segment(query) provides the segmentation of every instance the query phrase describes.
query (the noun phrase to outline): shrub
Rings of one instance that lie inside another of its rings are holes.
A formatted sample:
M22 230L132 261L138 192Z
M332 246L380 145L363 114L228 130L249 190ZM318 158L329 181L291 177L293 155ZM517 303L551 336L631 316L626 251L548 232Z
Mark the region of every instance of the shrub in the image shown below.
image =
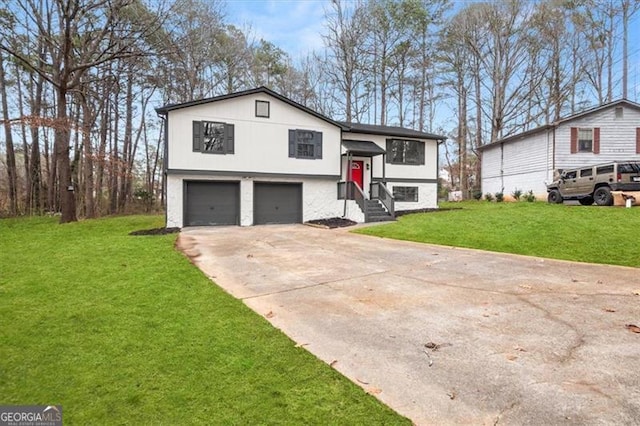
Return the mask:
M524 196L525 201L529 202L533 202L536 201L536 198L532 190L529 190Z
M485 200L490 202L494 200L494 198L492 194L490 193L486 193L485 196Z
M523 193L521 189L515 188L515 190L511 194L516 201L519 201Z
M504 194L502 192L498 192L494 194L496 195L495 196L496 202L503 202L504 200Z

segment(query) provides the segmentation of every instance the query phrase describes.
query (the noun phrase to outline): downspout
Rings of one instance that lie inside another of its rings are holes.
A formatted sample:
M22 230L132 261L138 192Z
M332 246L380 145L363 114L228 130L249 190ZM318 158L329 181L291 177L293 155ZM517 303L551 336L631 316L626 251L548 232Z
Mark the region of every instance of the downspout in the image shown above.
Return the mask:
M552 132L552 176L556 169L556 126L554 126Z
M501 192L504 193L504 143L502 143L500 144L501 150L501 167L500 171L501 183Z
M436 142L436 207L439 207L438 203L439 195L440 184L439 175L439 147L443 140L441 140Z
M167 200L167 180L168 158L168 116L158 113L158 118L162 119L162 125L164 129L164 145L163 150L164 152L162 165L163 169L162 173L164 177L163 180L163 189L162 187L163 195L163 207L164 211L165 227L168 223Z
M440 184L439 175L439 163L440 165L439 158L439 145L446 142L446 138L443 139L437 140L436 159L436 205L438 208L438 197ZM482 186L482 182L480 180L480 186Z

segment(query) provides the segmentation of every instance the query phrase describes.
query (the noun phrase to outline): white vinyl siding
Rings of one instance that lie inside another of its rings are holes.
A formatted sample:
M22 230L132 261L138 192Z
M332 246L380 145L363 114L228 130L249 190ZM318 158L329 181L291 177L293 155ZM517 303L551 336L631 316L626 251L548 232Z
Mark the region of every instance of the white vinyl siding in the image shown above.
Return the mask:
M614 161L640 161L640 154L636 154L636 128L640 122L640 111L625 106L622 117L616 118L615 106L586 116L581 118L563 123L556 129L556 168L565 169L581 167ZM590 129L599 128L599 153L585 152L570 153L570 137L571 127L576 127L580 129Z
M279 100L263 94L257 94L238 97L169 111L168 143L168 170L213 170L217 171L315 175L336 176L340 174L340 141L341 131L339 127ZM203 155L199 152L193 152L192 145L193 121L206 121L221 122L234 125L234 138L233 155ZM302 161L289 157L289 129L309 130L323 134L322 159L314 161ZM268 100L270 104L270 119L256 119L255 114L255 100Z
M545 180L549 179L548 165L551 161L552 143L552 131L542 131L526 138L501 145L496 145L483 151L482 160L482 194L502 192L506 195L511 194L516 188L525 192L532 191L537 195L542 196L546 191Z

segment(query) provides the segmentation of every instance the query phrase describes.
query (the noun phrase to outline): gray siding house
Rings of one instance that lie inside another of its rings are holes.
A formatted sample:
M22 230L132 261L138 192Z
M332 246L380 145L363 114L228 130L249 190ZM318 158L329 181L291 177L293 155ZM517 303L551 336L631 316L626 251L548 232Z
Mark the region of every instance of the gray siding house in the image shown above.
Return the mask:
M546 181L552 181L556 170L586 166L612 161L640 161L640 104L625 100L620 100L587 110L538 128L502 139L479 148L482 154L481 170L483 194L501 192L507 195L518 189L527 192L531 189L538 198L546 198Z

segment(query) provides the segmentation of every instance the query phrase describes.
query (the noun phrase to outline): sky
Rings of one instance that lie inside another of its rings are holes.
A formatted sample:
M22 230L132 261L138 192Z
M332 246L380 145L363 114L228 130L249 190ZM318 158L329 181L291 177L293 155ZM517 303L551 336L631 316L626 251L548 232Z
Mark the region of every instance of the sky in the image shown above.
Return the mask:
M329 0L228 0L225 6L227 21L244 30L251 28L250 32L257 41L261 38L269 41L289 54L294 62L298 63L313 51L320 51L323 47L322 33L324 33L324 10L331 5ZM640 96L640 12L633 17L630 27L629 60L629 98L636 101ZM473 0L454 0L454 9ZM619 79L619 74L613 77ZM621 73L618 69L616 74Z
M287 52L296 63L314 50L320 50L323 46L322 34L324 30L324 10L330 3L325 0L230 0L226 2L227 21L242 29L250 28L253 35L258 41L261 37Z

